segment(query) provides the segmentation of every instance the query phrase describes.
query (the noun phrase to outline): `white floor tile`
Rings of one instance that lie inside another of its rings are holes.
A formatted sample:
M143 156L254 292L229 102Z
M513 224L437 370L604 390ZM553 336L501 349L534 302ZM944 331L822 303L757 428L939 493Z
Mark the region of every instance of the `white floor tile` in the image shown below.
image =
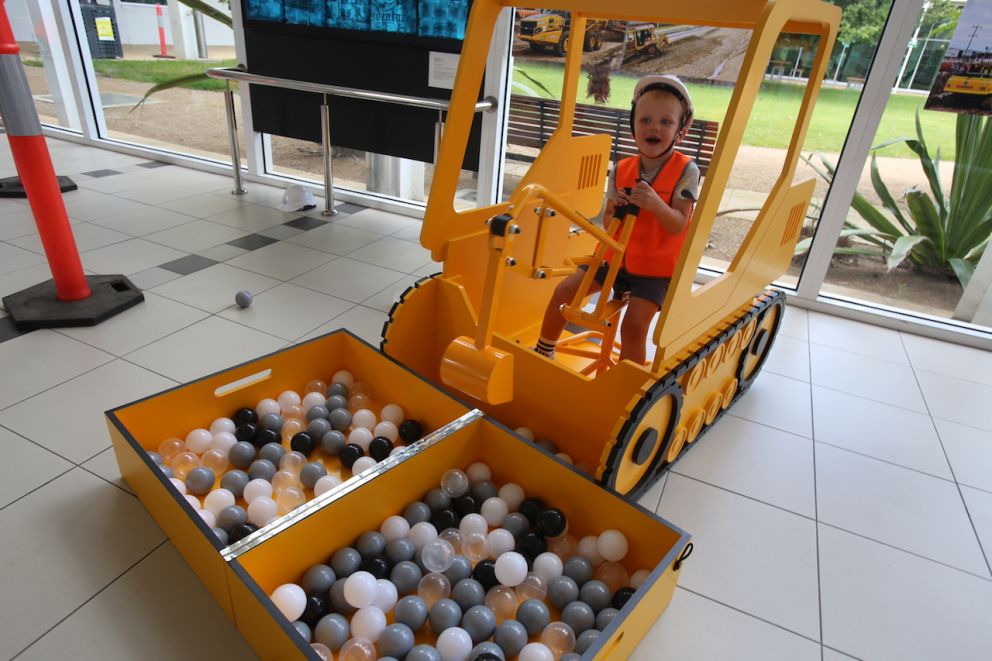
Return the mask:
M141 212L129 211L93 220L93 224L113 229L135 237L139 237L188 224L196 219L192 216L157 207L146 207Z
M4 595L0 603L0 656L11 658L110 583L164 540L164 536L136 499L81 469L75 469L0 511L0 527L4 532L4 542L0 547L0 565L4 570Z
M64 197L66 207L69 217L84 221L91 221L121 214L129 214L135 217L140 217L151 211L152 207L133 201L110 195L97 193L80 198L69 196Z
M0 508L6 507L10 503L74 467L71 463L7 429L0 427L0 451L5 460L0 463Z
M807 310L793 306L787 306L785 313L782 319L780 330L780 334L807 341L809 340L809 314Z
M661 497L670 472L666 471L637 501L639 505L652 512L657 512Z
M926 407L912 370L908 365L903 365L817 344L811 344L811 369L812 383L878 401L925 413Z
M176 381L182 383L231 367L282 348L286 343L278 338L217 317L210 317L204 320L144 347L128 355L129 360Z
M394 270L410 273L431 263L430 252L418 245L392 237L385 237L349 253L349 258L354 259L381 266Z
M693 534L694 552L681 570L680 586L812 639L819 640L816 533L813 521L678 475L670 475L662 496L659 513Z
M824 646L822 651L823 653L822 661L850 661L857 658L842 653Z
M329 296L307 289L286 283L277 286L254 297L251 307L243 309L233 306L219 313L219 316L284 339L291 341L327 322L354 306L351 302Z
M52 274L49 265L43 260L42 262L32 266L3 274L0 274L0 297L5 297L33 286L52 279Z
M130 239L129 235L89 223L81 223L71 227L77 251L81 252L95 249ZM9 240L9 243L41 255L45 254L39 234L34 234Z
M986 490L992 492L992 432L990 432L944 420L936 419L934 423L958 483Z
M0 406L1 410L112 360L111 355L50 330L37 330L0 343L0 364L4 367L0 373Z
M285 222L293 217L271 208L255 204L244 206L209 216L208 220L251 232L256 232Z
M157 286L181 277L180 274L157 267L152 267L131 275L128 278L134 286L143 291L153 288ZM146 293L146 303L148 299Z
M365 306L388 313L394 304L399 301L399 297L408 287L411 282L402 282L397 285L393 285L373 295L361 302Z
M170 166L146 171L154 181L176 185L198 191L207 192L222 191L232 197L237 197L230 193L233 189L233 177L229 174L216 174L179 166Z
M28 210L29 206L26 202L26 200L13 198L2 198L0 201L0 214L5 215L14 212L22 212Z
M989 409L992 402L992 387L917 369L916 373L930 413L935 418L939 418L992 431L992 414Z
M189 188L173 184L161 183L148 183L144 185L119 192L118 196L151 205L156 205L189 197L196 193Z
M916 368L986 385L992 387L992 352L915 335L904 333L902 335L911 364Z
M33 214L29 208L19 206L19 209L9 211L0 215L0 241L5 241L38 233L38 227Z
M120 469L114 453L113 447L109 447L82 464L82 467L125 491L134 494L130 487L120 475Z
M278 280L223 264L217 264L153 288L155 293L212 313L218 312L233 304L236 293L242 289L257 295L279 284Z
M422 228L422 224L418 224L412 225L392 234L394 238L400 239L418 244L420 243L420 236Z
M246 254L248 250L224 243L205 250L197 251L198 255L220 262L224 262L238 256Z
M978 490L962 485L961 491L971 519L974 526L987 562L992 565L992 493Z
M382 238L381 234L339 224L333 221L331 223L290 238L287 242L308 247L337 255L345 255L366 245Z
M392 234L415 225L419 226L422 222L416 219L376 209L366 209L333 221L337 224L349 226L386 235Z
M820 644L688 591L677 587L671 603L629 658L632 661L656 661L660 659L675 659L717 661L821 661Z
M300 342L320 336L343 327L373 346L377 348L382 338L382 329L387 317L385 313L359 305L356 305L349 310L300 338L296 342Z
M76 182L79 187L97 191L108 194L116 194L124 191L136 189L148 185L148 180L135 174L123 173L102 177L90 177L85 175L81 175L76 178ZM96 169L114 169L112 168L93 168Z
M779 333L762 369L766 371L809 383L810 373L809 343L783 334Z
M187 253L146 241L142 239L133 239L82 253L81 256L84 267L93 272L103 274L119 274L128 275L134 273L175 260L186 255Z
M171 544L166 542L92 600L84 605L28 649L19 659L40 661L64 656L70 648L74 657L81 659L101 659L107 661L129 661L136 658L179 659L209 661L221 659L257 659L247 643ZM181 629L163 623L176 621L179 617ZM114 635L92 635L96 632L113 630Z
M989 574L956 484L819 443L816 447L816 488L819 521L987 578Z
M45 262L45 258L37 253L16 246L9 243L0 241L0 275L19 270Z
M812 438L811 400L809 384L768 372L761 372L747 391L728 411L732 415L746 419L808 438Z
M808 517L815 517L815 503L813 485L813 443L809 438L801 437L733 416L724 416L680 458L672 470L677 473L705 482Z
M204 220L194 220L189 223L150 234L144 236L146 240L190 253L199 253L205 250L245 236L249 232Z
M816 440L838 446L885 461L947 479L953 478L931 418L927 415L814 385L813 392L813 407L814 435ZM990 461L992 461L992 448L990 448Z
M205 193L161 204L161 208L168 209L183 214L203 218L240 208L250 204L233 195Z
M418 269L411 274L419 278L439 274L443 271L443 263L433 261L425 266Z
M76 463L81 463L108 447L110 443L104 411L175 386L175 382L122 360L116 360L51 388L0 412L0 424L35 441L52 451Z
M865 323L812 311L809 315L809 336L812 343L824 345L858 354L906 365L909 363L899 332Z
M342 257L308 272L294 279L292 283L357 303L388 287L393 286L411 277L402 273L351 259Z
M230 265L281 280L286 281L318 267L336 258L328 253L289 243L284 241L280 241L234 258L228 261Z
M823 628L823 643L858 658L932 661L936 659L984 659L992 647L992 609L982 606L992 603L992 583L828 526L820 525L819 533Z

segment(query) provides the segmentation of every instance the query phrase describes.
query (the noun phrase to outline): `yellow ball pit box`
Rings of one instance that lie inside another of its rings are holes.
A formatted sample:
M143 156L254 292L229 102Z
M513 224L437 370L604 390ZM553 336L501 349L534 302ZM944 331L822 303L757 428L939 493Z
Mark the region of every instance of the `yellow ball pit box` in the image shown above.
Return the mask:
M569 533L577 539L612 528L624 532L631 548L623 563L630 574L639 569L650 569L651 575L582 658L586 660L626 659L669 604L678 578L677 567L691 538L687 533L642 508L605 489L546 452L521 439L501 425L475 411L427 439L391 465L380 465L337 490L334 497L295 522L285 521L281 531L240 552L229 564L229 584L235 624L260 656L266 659L317 658L267 596L280 585L299 581L307 568L325 561L338 548L351 545L362 532L378 528L385 517L402 513L405 506L439 485L443 473L450 468L465 468L478 461L490 466L495 484L519 483L528 496L536 496L564 512L569 522ZM427 627L417 634L417 643L433 643L436 639ZM560 615L552 606L552 622Z
M400 403L407 415L422 422L425 433L440 429L469 411L468 407L440 391L436 387L343 329L105 412L116 459L124 479L230 618L234 617L223 544L147 455L169 436L184 438L191 429L208 427L215 418L229 416L240 407L253 407L264 397L276 398L282 391L291 390L302 393L307 382L316 378L328 382L337 370L350 370L358 381L368 382L377 411L386 403ZM322 457L329 473L343 469L342 480L351 476L336 458L327 457L319 449L311 458ZM262 535L285 517L281 517L253 534Z

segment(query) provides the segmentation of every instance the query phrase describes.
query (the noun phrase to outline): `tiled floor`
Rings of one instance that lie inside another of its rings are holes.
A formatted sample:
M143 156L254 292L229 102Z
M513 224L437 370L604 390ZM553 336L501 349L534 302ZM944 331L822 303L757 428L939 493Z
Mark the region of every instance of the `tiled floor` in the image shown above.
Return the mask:
M246 198L233 198L227 179L171 166L149 168L147 160L50 140L56 169L81 187L65 197L87 270L128 274L146 293L146 302L96 327L17 333L0 310L0 474L0 658L47 659L69 655L81 659L247 659L253 653L118 476L101 412L111 407L342 326L375 344L393 297L416 279L439 269L417 242L415 220L347 205L328 223L318 213L286 214L276 210L281 191L253 184ZM791 308L773 354L749 393L641 502L694 535L695 551L683 569L673 602L633 656L639 660L989 659L992 632L992 354ZM24 201L0 199L0 296L49 278ZM244 311L232 303L240 288L254 292L254 304ZM0 148L0 170L12 168L5 142Z

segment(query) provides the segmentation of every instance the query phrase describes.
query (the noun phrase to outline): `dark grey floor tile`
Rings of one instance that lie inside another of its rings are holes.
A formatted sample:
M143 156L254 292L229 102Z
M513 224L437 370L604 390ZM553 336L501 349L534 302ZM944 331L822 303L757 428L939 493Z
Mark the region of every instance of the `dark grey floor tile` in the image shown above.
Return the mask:
M150 169L164 167L170 165L170 163L158 161L151 161L147 162L139 163L136 166Z
M161 268L182 275L188 275L218 263L217 261L198 255L189 255L158 266Z
M119 174L123 174L119 171L108 169L102 169L82 173L81 174L92 177L96 178L100 178Z
M328 221L316 218L306 216L302 216L293 220L283 223L283 225L306 231L328 224Z
M271 244L277 242L277 239L258 234L250 234L243 237L228 242L226 244L251 251Z

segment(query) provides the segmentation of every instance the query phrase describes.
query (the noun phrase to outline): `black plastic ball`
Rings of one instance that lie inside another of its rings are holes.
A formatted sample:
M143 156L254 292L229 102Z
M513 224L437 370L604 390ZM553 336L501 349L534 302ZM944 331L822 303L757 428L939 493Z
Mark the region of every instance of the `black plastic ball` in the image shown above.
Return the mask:
M463 495L452 500L452 508L461 518L468 514L480 512L480 506L474 497L470 495Z
M346 468L350 470L358 459L365 455L364 451L359 445L349 443L342 448L339 457L341 462Z
M535 526L538 532L542 534L546 537L556 537L562 534L565 530L567 525L567 521L563 512L556 508L549 507L539 513L535 522Z
M632 587L622 587L615 592L611 601L611 606L619 610L623 608L633 595L635 591Z
M281 441L279 434L273 430L266 428L258 428L253 440L251 441L256 448L260 448L269 443L280 443Z
M359 571L365 571L372 575L377 579L388 578L391 568L390 562L381 556L374 556L363 560L359 567Z
M398 429L400 438L408 443L412 443L421 439L423 434L423 426L419 421L411 419L402 421Z
M449 528L457 527L461 519L453 509L442 509L432 512L429 521L439 532Z
M290 446L293 451L299 452L305 456L309 457L316 447L316 441L313 436L306 432L298 432L290 439Z
M538 533L531 532L524 535L517 540L515 550L525 557L528 561L528 565L531 565L536 557L547 550L547 544L543 536Z
M258 530L258 526L246 522L234 526L229 532L229 544L232 544L246 537L257 530Z
M377 462L381 462L389 456L394 447L393 443L388 438L380 436L373 438L369 446L369 455Z
M316 593L312 593L307 595L306 605L303 613L299 619L305 623L312 629L313 629L321 618L328 613L328 609L325 596Z
M472 577L482 585L486 592L500 583L496 577L495 570L495 562L489 559L485 559L478 562L473 570Z
M527 517L530 522L534 524L538 515L547 507L544 501L538 498L526 498L521 503L518 509L520 513Z
M235 437L238 441L253 442L257 432L258 428L255 423L244 423L236 427L234 434Z
M249 407L245 407L239 409L232 414L231 418L237 427L238 426L247 423L257 424L258 420L258 416L255 410Z

